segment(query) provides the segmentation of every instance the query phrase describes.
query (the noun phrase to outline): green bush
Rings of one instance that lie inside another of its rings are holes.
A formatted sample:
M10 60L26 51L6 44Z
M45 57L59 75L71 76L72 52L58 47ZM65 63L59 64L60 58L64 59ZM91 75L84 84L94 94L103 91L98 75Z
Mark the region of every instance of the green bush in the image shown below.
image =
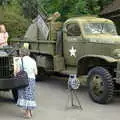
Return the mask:
M11 38L16 37L20 37L24 36L26 29L27 29L29 24L28 20L23 17L23 16L16 13L12 11L8 11L7 9L7 11L2 9L0 9L0 24L4 24L6 27L8 34L9 32L9 37Z

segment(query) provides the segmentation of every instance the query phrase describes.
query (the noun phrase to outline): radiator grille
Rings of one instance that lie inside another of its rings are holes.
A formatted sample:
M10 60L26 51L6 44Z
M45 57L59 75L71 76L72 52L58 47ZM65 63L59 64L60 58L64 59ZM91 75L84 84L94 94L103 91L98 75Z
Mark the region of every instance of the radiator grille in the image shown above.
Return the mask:
M0 78L9 78L13 76L14 69L13 64L13 57L0 57Z

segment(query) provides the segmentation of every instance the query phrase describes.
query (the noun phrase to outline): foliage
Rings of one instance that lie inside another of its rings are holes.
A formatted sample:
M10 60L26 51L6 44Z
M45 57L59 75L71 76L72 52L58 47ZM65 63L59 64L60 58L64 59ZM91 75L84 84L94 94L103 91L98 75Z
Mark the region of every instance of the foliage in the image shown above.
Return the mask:
M48 14L52 14L57 11L59 11L61 14L61 18L64 20L68 18L68 17L81 15L94 14L99 14L99 12L103 9L104 5L109 4L109 3L114 0L0 0L0 5L5 6L10 4L13 10L18 11L24 15L26 17L30 19L32 18L32 19L36 17L38 14L39 9L42 5L45 8Z
M43 7L48 9L45 10L50 14L56 12L54 11L59 11L61 14L62 19L64 20L72 16L84 15L93 14L98 15L102 9L103 9L104 5L108 4L113 0L58 0L60 1L56 0L38 0L41 1L41 5L45 6Z
M86 6L87 4L87 2L82 0L77 0L76 4L75 4L73 9L72 7L70 14L69 12L69 17L75 15L76 16L85 15L89 14L89 12Z
M16 3L12 4L11 2L11 4L3 8L4 7L0 7L0 22L1 24L5 24L6 27L10 37L18 37L23 36L28 26L28 20L25 19L24 16L23 17L20 11L21 11L20 6L19 8L16 4L16 7L14 6L15 4ZM15 10L17 6L17 8L16 12Z
M33 19L34 18L38 15L38 1L36 0L21 0L20 3L21 6L23 10L23 14L26 16L24 17L31 18Z
M91 15L92 14L99 14L100 11L103 10L104 6L112 2L114 0L86 0L88 9Z
M10 0L0 0L0 5L4 6L5 5L9 4L10 2Z

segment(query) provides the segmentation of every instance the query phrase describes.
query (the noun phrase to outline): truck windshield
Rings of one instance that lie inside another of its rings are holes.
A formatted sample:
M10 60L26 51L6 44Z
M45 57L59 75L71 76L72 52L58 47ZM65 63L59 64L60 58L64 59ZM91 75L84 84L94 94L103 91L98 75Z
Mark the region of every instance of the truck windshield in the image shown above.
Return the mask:
M108 34L117 35L116 29L114 25L115 24L109 23L87 23L85 24L84 25L84 30L85 34L90 34L88 35L93 34Z

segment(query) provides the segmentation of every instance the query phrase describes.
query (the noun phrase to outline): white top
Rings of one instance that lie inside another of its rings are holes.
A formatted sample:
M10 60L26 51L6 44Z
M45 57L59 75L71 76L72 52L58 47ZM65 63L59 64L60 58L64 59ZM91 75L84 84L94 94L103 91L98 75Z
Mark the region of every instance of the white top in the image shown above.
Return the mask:
M29 78L34 78L35 80L35 76L37 73L37 66L35 60L28 56L24 56L23 59L24 72L25 70L27 73ZM22 63L20 63L21 68L22 67Z

